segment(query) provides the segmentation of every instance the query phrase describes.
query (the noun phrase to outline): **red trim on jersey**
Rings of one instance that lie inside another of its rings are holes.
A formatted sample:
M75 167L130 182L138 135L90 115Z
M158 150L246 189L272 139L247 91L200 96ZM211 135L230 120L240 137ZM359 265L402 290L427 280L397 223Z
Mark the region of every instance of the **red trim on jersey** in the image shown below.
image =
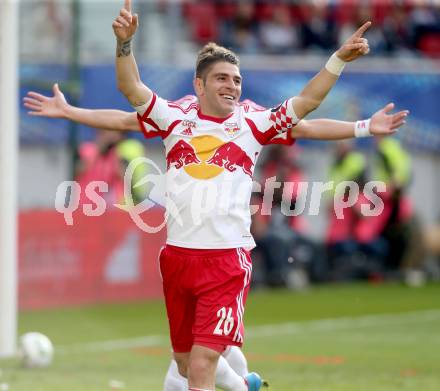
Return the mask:
M182 122L182 120L175 120L175 121L171 123L166 132L162 135L162 139L164 139L168 137L171 134L173 130L178 124Z
M194 103L198 102L197 101L197 97L193 95L189 94L187 95L186 95L181 98L174 101L169 101L167 102L172 103L181 106L183 102L191 101Z
M159 127L153 119L149 118L145 118L143 121L151 126L157 130L157 132L164 132L164 130Z
M137 117L138 121L140 125L141 130L145 138L150 139L148 138L153 138L159 136L161 136L160 132L162 131L154 121L149 118L148 117L152 110L157 99L156 93L155 95L154 92L150 103L148 107L145 112L141 115L138 112ZM157 130L157 132L152 131L148 131L146 127L145 128L145 123L149 124Z
M191 110L197 110L199 109L199 105L195 103L193 103L186 108L186 109L179 105L176 105L168 103L168 106L171 108L178 109L184 113L184 114L188 114Z
M221 124L228 119L233 116L234 112L233 112L229 115L228 116L223 118L211 116L206 115L202 113L200 109L198 111L198 117L203 120L207 120Z
M295 139L293 139L290 129L287 133L287 139L275 138L274 137L279 134L273 126L265 132L261 132L257 127L255 123L249 118L245 118L245 119L257 141L262 145L275 144L292 145L295 143Z
M268 131L264 132L259 131L256 125L251 119L247 118L245 118L245 119L257 141L262 145L266 145L271 138L278 134L273 126Z
M168 105L171 108L179 109L181 111L185 114L187 114L192 110L198 110L199 108L199 104L196 102L191 103L188 107L184 108L181 104L175 102L169 101L168 102L167 101ZM179 101L176 102L180 102L180 99Z
M219 124L221 124L234 115L234 111L226 117L214 117L210 115L203 114L201 109L200 108L197 110L197 114L200 119L203 119L209 121L215 122Z
M159 128L159 126L150 118L141 119L143 118L138 114L138 120L140 124L144 137L149 138L157 137L158 136L164 138L164 135L163 135L166 131ZM156 129L156 131L150 131L145 127L145 123L149 124L152 127Z
M153 93L152 99L150 103L150 104L145 112L142 116L142 120L143 120L148 117L151 112L153 108L157 98L156 94Z
M140 125L141 130L145 138L150 139L148 138L153 138L161 135L159 132L155 131L148 131L145 126L145 123L143 123L148 121L148 118L147 121L142 120L142 117L138 114L137 113L137 118Z
M271 139L269 143L267 144L278 144L291 146L292 145L296 142L296 139L293 138L290 131L289 130L287 137L287 139L277 138Z
M143 133L145 138L150 139L148 138L160 137L164 139L169 136L176 125L183 121L181 120L176 120L169 126L167 130L160 129L156 123L150 118L145 118L147 119L142 120L141 116L138 113L138 120L140 124L142 132ZM157 130L155 131L148 131L145 126L145 122L146 123L150 125L154 128Z

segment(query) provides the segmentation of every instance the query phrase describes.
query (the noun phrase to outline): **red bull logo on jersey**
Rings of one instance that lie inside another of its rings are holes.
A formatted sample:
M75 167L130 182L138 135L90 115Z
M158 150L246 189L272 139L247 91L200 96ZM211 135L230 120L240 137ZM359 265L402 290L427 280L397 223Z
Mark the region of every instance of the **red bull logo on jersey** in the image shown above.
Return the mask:
M242 148L232 141L226 142L214 136L206 135L204 136L193 137L190 141L179 140L171 149L166 156L167 164L167 170L174 166L177 170L182 168L191 176L198 179L209 179L220 175L225 169L230 172L240 169L247 175L252 176L254 163Z
M178 169L184 166L192 164L200 163L200 160L198 159L194 149L190 144L183 140L181 140L175 144L168 153L166 157L167 163L167 171L172 166Z
M244 151L244 150L237 145L233 142L229 142L219 147L211 158L207 162L207 164L215 165L226 168L228 171L232 172L236 170L237 168L241 168L246 174L252 177L252 168L254 164L251 159Z

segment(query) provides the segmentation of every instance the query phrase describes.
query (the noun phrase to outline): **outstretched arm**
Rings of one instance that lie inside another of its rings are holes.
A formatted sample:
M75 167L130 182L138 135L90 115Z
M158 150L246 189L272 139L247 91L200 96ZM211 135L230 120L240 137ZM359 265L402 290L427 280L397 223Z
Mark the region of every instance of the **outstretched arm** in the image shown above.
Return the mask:
M317 108L337 81L342 70L346 62L351 62L362 56L367 54L369 51L368 41L362 36L370 26L372 22L366 22L332 55L326 65L316 76L311 79L299 95L292 98L293 108L298 118L303 118L309 113Z
M98 110L86 109L75 107L69 104L61 90L59 89L58 84L54 84L53 89L54 96L50 97L31 91L27 95L23 100L26 108L30 109L29 114L35 116L40 116L52 118L61 118L66 119L83 124L90 127L103 129L125 131L131 130L134 131L140 131L139 124L137 120L137 114L134 112L127 112L119 110Z
M137 65L132 50L132 40L138 26L138 14L133 15L131 9L131 0L124 0L124 8L121 9L119 15L114 21L112 25L117 40L116 59L116 73L119 90L122 92L133 106L141 106L149 102L152 97L152 91L141 81Z
M302 120L292 129L292 136L295 138L301 138L325 140L338 140L351 138L356 136L355 128L356 122L350 122L325 119L315 119L313 120ZM364 135L368 133L372 135L390 135L396 132L399 127L405 124L405 120L409 112L405 110L390 114L394 107L394 103L390 103L374 114L369 121L369 128ZM367 121L360 121L365 124Z

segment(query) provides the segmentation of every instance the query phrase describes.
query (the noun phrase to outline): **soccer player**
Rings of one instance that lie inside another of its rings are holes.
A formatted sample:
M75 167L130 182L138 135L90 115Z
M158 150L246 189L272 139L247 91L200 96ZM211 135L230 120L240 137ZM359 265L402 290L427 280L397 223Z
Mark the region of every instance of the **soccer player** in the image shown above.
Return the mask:
M90 110L74 107L69 104L66 99L58 84L53 84L53 97L46 96L30 90L24 100L24 105L31 110L28 114L36 116L42 116L52 118L62 118L72 120L101 130L104 125L110 125L110 130L125 130L140 131L136 113L131 113L115 110ZM216 384L221 386L228 381L231 372L228 367L230 366L237 375L231 374L236 378L240 379L248 374L247 361L240 348L233 346L229 346L222 354L217 367L216 374ZM188 389L188 382L178 371L176 360L172 360L166 375L164 383L164 391L184 391Z
M360 135L392 133L393 119L397 117L397 126L407 113L385 118L392 105L388 106L379 115L382 119L378 125L377 117L354 124L335 123L334 129L317 121L312 128L300 120L317 107L337 80L344 64L368 52L368 42L361 36L371 23L364 24L335 54L326 65L306 86L299 96L289 99L271 110L256 109L249 104L239 104L242 78L239 69L239 62L234 53L214 44L208 44L199 53L196 66L194 85L197 97L186 97L176 102L168 102L154 94L141 80L132 50L132 40L138 25L138 16L131 11L131 0L125 0L124 6L112 24L117 39L116 68L118 87L138 113L145 137L161 137L164 143L167 162L167 194L179 210L180 220L170 216L167 223L167 245L159 257L172 345L179 372L188 378L189 390L215 390L215 371L220 354L230 345L240 346L243 341L243 316L252 268L248 250L255 245L249 230L250 222L249 201L252 189L252 176L257 157L263 146L272 143L291 145L296 138L339 139ZM237 390L259 390L262 384L257 374L252 374L230 389ZM194 206L203 196L208 199L203 208ZM226 191L226 184L235 191ZM223 202L227 204L226 213Z
M107 125L109 130L130 131L141 131L136 113L130 113L118 110L90 110L71 106L66 99L58 84L53 84L53 97L46 96L30 90L24 100L24 105L31 110L28 114L36 116L42 116L52 118L62 118L67 119L99 129L101 129ZM240 348L236 346L229 346L222 354L219 360L216 371L216 384L221 388L228 390L228 383L243 379L248 373L247 361ZM181 375L178 371L177 363L172 359L166 375L164 383L164 391L184 391L188 389L188 383L186 378Z

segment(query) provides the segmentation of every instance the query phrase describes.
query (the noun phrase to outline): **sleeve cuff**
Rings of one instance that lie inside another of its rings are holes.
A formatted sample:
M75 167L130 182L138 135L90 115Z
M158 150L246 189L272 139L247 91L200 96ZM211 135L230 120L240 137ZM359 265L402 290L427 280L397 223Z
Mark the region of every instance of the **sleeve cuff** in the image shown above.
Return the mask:
M133 106L134 110L138 113L141 119L144 120L149 116L152 110L157 99L156 93L155 95L154 92L149 102L145 103L144 105L138 106Z

